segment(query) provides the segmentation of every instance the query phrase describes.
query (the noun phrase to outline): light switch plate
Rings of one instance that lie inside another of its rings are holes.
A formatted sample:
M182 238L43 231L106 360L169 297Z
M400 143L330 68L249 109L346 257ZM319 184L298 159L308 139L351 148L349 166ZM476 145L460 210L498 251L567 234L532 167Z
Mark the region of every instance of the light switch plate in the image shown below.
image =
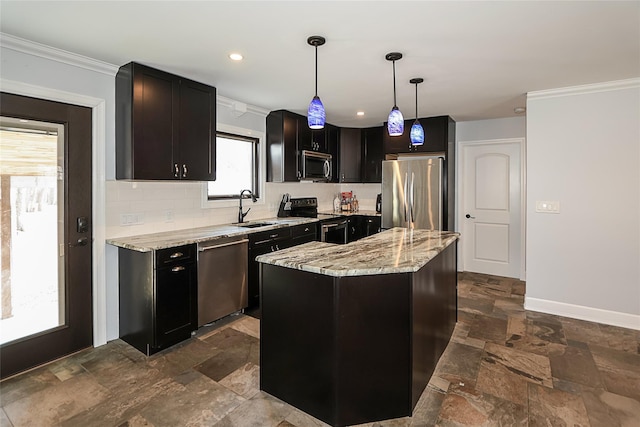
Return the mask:
M560 201L536 201L535 211L539 213L560 213Z

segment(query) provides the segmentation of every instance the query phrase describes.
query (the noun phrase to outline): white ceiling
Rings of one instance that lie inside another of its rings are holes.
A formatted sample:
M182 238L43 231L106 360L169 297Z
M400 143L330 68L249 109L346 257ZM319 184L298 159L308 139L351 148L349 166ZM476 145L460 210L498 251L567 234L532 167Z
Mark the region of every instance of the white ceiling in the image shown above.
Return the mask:
M407 119L415 117L415 87L408 82L413 76L426 79L419 87L419 116L451 115L457 121L474 120L514 116L513 107L525 106L525 93L532 91L640 77L640 1L543 2L495 1L452 2L420 1L298 1L294 2L244 1L97 2L93 1L0 1L0 31L116 65L136 61L216 86L220 95L271 110L284 108L304 114L314 92L314 49L305 42L310 35L323 35L328 41L318 49L318 93L327 111L327 120L335 125L358 127L380 125L393 105L392 64L385 60L385 53L400 51L405 57L396 63L397 103ZM240 63L230 61L227 56L236 50L246 58ZM365 111L365 117L356 118L357 110Z

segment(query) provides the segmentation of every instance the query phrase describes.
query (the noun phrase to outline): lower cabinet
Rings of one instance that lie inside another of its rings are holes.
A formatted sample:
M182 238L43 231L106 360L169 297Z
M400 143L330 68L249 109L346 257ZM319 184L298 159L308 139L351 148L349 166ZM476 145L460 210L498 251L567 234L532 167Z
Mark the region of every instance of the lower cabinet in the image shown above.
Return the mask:
M196 244L146 252L140 252L119 247L119 318L120 338L145 354L150 355L186 339L197 329L197 260Z
M380 232L381 224L381 216L352 215L348 219L349 228L348 231L348 243Z
M257 256L316 240L316 228L315 223L303 224L266 231L249 234L248 300L248 306L244 313L255 317L260 318L260 287L259 264L255 259Z

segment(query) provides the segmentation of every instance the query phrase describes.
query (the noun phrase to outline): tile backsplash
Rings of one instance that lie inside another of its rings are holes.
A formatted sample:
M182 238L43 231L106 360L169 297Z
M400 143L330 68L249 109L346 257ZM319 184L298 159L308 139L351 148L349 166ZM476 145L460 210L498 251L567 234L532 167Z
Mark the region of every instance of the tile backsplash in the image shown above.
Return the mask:
M205 200L206 183L198 182L176 182L126 181L108 180L106 184L106 237L110 238L192 228L236 222L238 213L238 200L219 203L210 203ZM245 218L246 221L275 217L283 194L288 193L293 197L303 197L314 196L318 198L319 210L327 211L332 209L332 201L337 192L352 191L358 196L361 210L374 210L376 196L381 190L381 184L336 184L314 183L266 183L264 193L256 204L243 200L244 211L250 206L251 210Z

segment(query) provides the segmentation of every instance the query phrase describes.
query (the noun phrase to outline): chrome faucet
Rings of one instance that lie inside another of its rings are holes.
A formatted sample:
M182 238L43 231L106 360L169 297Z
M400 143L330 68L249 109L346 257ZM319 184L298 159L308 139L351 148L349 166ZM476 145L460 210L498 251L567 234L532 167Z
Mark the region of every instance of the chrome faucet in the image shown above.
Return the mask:
M247 215L251 208L248 208L246 212L243 212L242 203L243 198L245 193L248 193L251 197L251 198L254 203L257 202L257 199L250 189L245 189L240 192L239 202L238 223L243 223L243 218Z

